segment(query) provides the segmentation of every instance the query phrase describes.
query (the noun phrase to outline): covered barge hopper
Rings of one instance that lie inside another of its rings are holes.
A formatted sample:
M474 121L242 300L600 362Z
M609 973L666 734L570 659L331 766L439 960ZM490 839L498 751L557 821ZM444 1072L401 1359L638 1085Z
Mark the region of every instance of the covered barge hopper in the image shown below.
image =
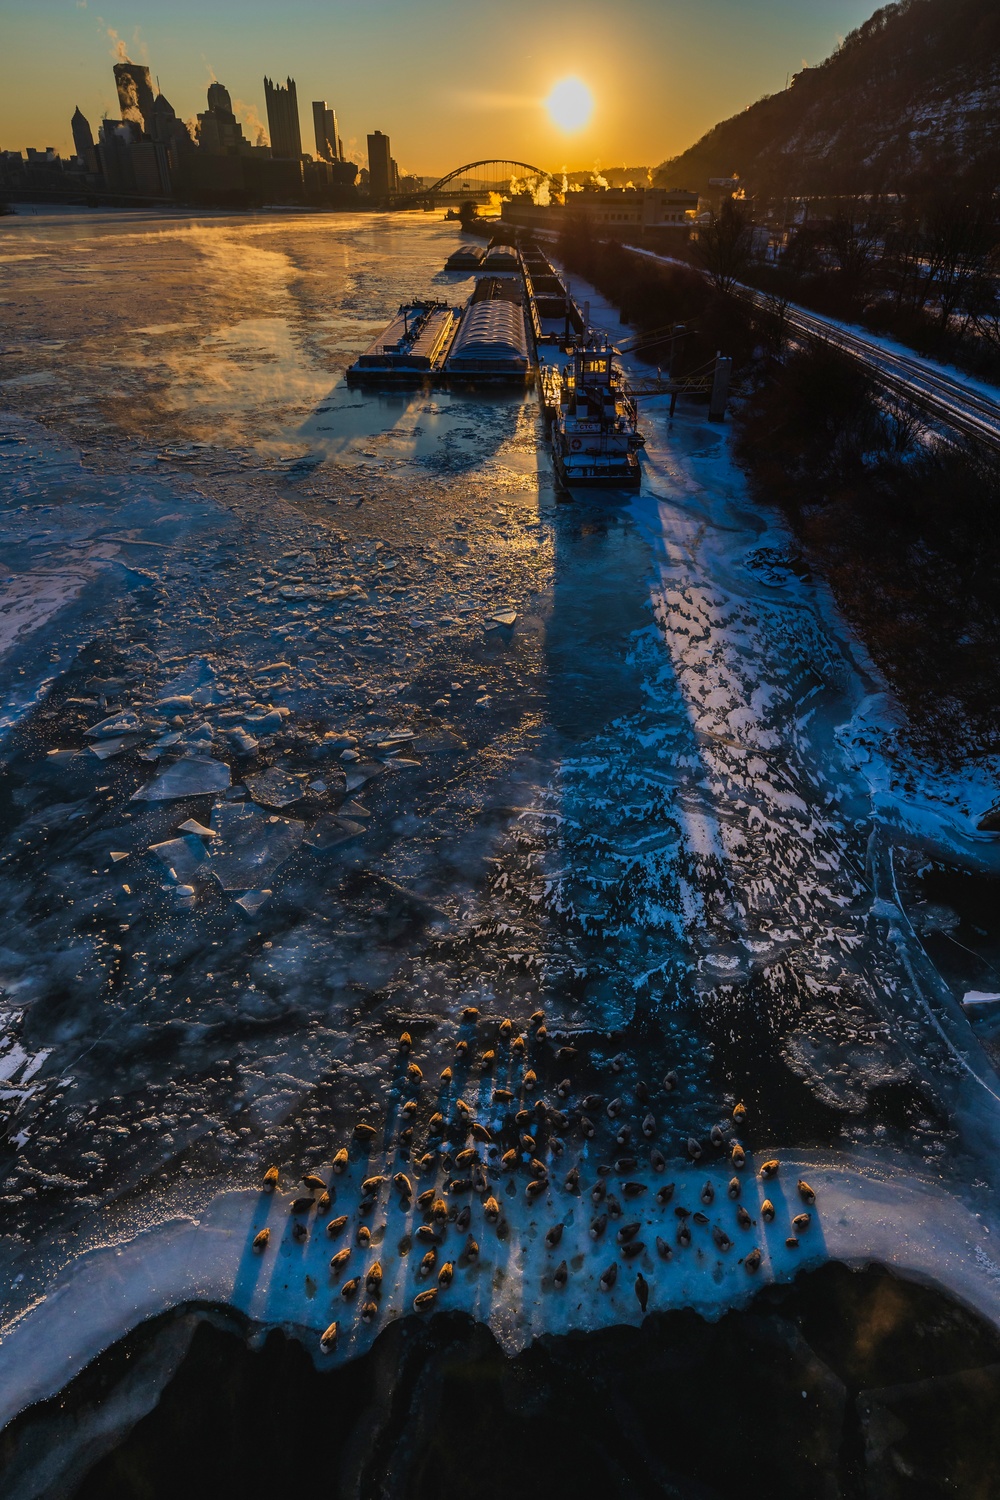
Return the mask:
M374 343L348 369L348 378L360 381L420 381L440 373L454 335L457 315L446 304L433 301L415 301L401 307L393 320Z
M483 277L478 282L474 293L463 314L445 366L446 373L451 377L477 381L527 383L531 378L533 365L524 315L522 292L518 283L507 279Z
M478 246L463 245L449 256L445 266L445 271L478 271L482 268L485 252L483 248Z

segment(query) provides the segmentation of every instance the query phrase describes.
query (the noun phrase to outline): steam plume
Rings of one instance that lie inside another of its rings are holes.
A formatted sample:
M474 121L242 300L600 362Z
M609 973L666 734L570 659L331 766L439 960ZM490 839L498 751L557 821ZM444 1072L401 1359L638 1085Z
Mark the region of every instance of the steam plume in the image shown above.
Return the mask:
M253 104L246 104L238 99L233 101L234 112L241 118L254 141L256 146L267 146L269 142L268 135L257 109Z

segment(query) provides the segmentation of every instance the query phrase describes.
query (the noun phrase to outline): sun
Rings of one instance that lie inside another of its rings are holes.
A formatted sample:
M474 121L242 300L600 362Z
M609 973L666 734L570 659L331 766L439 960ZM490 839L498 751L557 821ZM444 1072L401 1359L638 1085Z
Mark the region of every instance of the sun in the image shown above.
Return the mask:
M589 123L594 109L593 95L587 85L579 77L571 76L561 80L554 85L544 103L552 122L564 132L571 133L582 129Z

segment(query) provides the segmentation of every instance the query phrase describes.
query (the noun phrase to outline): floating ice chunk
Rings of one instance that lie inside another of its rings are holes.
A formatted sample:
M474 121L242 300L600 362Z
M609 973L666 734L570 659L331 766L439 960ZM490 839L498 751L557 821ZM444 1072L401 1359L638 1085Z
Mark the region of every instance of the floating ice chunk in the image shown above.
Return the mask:
M365 831L364 825L348 818L325 815L305 834L304 841L308 846L320 852L326 852L356 837Z
M431 754L455 752L461 751L467 748L466 742L454 733L447 729L416 737L412 742L411 749L420 754Z
M174 694L156 699L157 706L166 709L173 709L178 712L193 711L194 705L191 695L182 695Z
M300 799L304 796L307 773L289 774L276 767L272 767L261 774L247 777L246 784L254 800L265 806L282 808Z
M115 864L120 862L129 857L129 851L112 850L109 854L111 859Z
M131 800L163 801L216 793L230 786L230 772L228 766L218 761L203 757L190 757L178 761L168 767L150 783L135 792Z
M35 1055L27 1065L21 1075L20 1083L23 1087L40 1068L51 1054L53 1049L48 1049L43 1049Z
M234 748L239 754L247 756L254 754L257 750L259 742L248 733L241 725L229 731L229 738Z
M343 762L356 762L360 760L360 756L358 752L350 747L341 751L340 758Z
M517 615L516 611L510 610L505 610L496 613L488 618L499 625L507 627L512 627L517 619Z
M348 793L353 792L370 780L384 773L386 769L386 764L374 762L361 762L349 768L346 774L345 786Z
M964 994L962 1004L967 1008L976 1008L1000 1003L1000 992L983 992L971 989Z
M189 833L184 837L165 841L149 846L149 850L165 865L172 870L178 882L188 882L205 862L207 857L205 847L200 838Z
M206 659L200 657L194 659L188 666L164 691L164 697L159 700L163 706L173 706L173 700L180 704L185 702L189 709L195 705L205 706L226 701L228 693L217 688L215 667ZM169 700L167 694L173 695Z
M243 910L245 914L252 916L256 914L269 900L273 893L270 889L246 891L241 897L237 898L234 904Z
M271 710L261 717L254 719L247 719L261 732L267 734L274 733L281 729L285 718L289 716L289 710L282 708Z
M353 799L343 803L339 809L339 816L352 819L361 818L367 819L371 816L371 812L358 801Z
M143 723L136 714L129 712L123 712L111 716L86 730L85 735L89 737L117 737L129 734L134 734L143 730Z
M212 838L218 837L217 831L210 827L205 826L192 817L179 825L179 831L203 837Z
M213 824L220 838L213 845L206 868L213 873L223 890L249 890L258 888L262 881L270 878L295 851L301 842L305 829L301 822L268 816L253 804L222 803L213 808Z
M90 752L100 760L108 759L138 745L141 741L141 735L131 734L118 738L101 740L88 747Z

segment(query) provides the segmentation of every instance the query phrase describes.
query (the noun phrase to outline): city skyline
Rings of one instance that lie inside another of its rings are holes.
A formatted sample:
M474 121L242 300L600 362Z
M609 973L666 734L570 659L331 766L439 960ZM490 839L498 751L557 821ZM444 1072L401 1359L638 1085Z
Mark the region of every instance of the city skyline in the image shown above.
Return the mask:
M0 8L7 39L4 86L0 93L0 148L53 145L65 155L72 150L71 117L77 106L96 128L104 112L119 114L108 59L148 64L183 120L203 110L206 86L218 78L231 93L235 112L252 140L266 120L263 76L296 78L303 144L312 148L311 100L334 99L346 156L364 165L367 135L378 127L397 141L400 170L433 173L455 167L455 141L462 140L465 160L502 151L553 169L640 162L653 165L683 149L717 121L784 84L789 73L825 58L844 34L873 11L871 0L834 0L820 8L793 0L703 0L694 15L683 0L629 0L615 9L612 27L607 7L584 3L578 10L578 36L549 24L522 0L511 0L498 33L495 13L446 0L421 5L383 0L368 9L300 0L280 14L254 0L241 7L239 24L186 0L177 0L167 17L147 0L97 11L87 0L37 0L28 13L4 1ZM560 130L543 106L546 96L564 74L578 75L593 93L596 108L588 125L576 132ZM31 58L45 52L45 89L39 89ZM629 104L645 90L641 113Z

